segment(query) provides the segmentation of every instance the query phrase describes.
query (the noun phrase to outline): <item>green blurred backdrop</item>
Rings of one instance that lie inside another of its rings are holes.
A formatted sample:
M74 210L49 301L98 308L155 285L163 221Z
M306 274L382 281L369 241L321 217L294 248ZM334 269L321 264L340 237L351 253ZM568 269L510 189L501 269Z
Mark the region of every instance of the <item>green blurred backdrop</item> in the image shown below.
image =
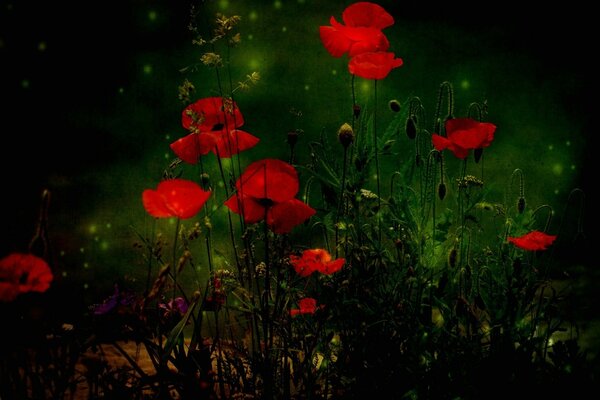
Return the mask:
M134 248L135 230L146 231L151 223L141 204L141 191L155 187L173 157L168 144L185 133L180 124L181 103L176 89L185 77L179 69L198 63L202 51L191 43L189 2L127 0L69 4L25 0L1 1L0 12L0 37L3 156L0 160L4 177L1 257L14 250L25 251L34 229L41 191L48 187L52 191L49 231L60 287L68 288L70 298L81 299L79 309L107 294L115 281L135 285L146 273L144 264ZM377 2L395 16L396 24L384 30L396 55L404 59L404 65L378 84L378 112L382 128L392 117L386 101L420 96L430 117L441 81L452 82L456 96L456 116L465 116L469 103L487 101L490 121L498 126L495 142L485 156L487 181L492 182L492 200L500 201L512 170L520 167L525 174L527 202L533 207L549 203L561 218L569 192L576 187L589 188L590 134L592 126L591 71L587 55L578 44L587 42L592 26L586 11L575 7L528 14L509 2L481 7L416 4L390 0ZM256 70L263 76L259 84L235 96L246 121L245 130L261 138L260 145L242 154L242 164L264 157L288 159L287 131L304 129L298 145L298 163L309 161L307 143L324 132L332 138L340 125L350 119L352 105L347 60L330 58L319 40L318 26L328 24L331 14L338 18L351 1L299 0L250 2L221 0L195 3L200 31L207 34L217 12L240 15L241 46L231 51L231 72L236 81ZM590 267L586 244L575 243L576 207L567 208L569 240L555 254L575 278L581 295L574 307L588 328L597 317L598 299L592 294L599 275ZM214 71L202 67L187 76L196 86L198 97L217 95ZM357 102L373 109L373 82L356 79ZM192 178L197 171L189 167L185 177ZM567 29L564 21L579 21ZM458 166L449 161L450 174Z

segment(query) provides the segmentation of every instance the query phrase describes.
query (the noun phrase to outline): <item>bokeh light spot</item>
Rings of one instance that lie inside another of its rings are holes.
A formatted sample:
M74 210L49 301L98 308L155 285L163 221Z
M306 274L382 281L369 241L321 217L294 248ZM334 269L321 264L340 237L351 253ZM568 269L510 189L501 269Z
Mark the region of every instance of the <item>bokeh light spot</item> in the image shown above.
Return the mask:
M100 245L100 249L104 251L108 250L109 249L109 245L107 241L102 241Z
M38 49L40 52L44 52L47 48L47 45L45 41L41 41L38 45Z
M254 70L258 69L258 68L260 64L258 60L256 59L251 59L248 64L249 68Z
M258 18L258 15L256 11L251 11L249 15L249 20L254 21Z
M310 85L306 84L304 87L305 92L306 91L310 90Z
M574 164L570 166L571 171L572 170L575 170L576 168L576 167Z
M91 224L88 228L88 232L91 234L95 234L97 231L97 226L95 224Z
M229 1L227 0L220 0L219 3L219 7L223 10L227 9L229 6Z
M21 82L21 87L24 89L28 89L30 86L30 81L26 79L23 79Z
M285 26L282 27L282 32L285 32L283 33L287 32L287 27Z
M124 92L124 88L122 87L121 86L118 90L119 95L120 94L123 94Z
M558 195L559 193L559 189L555 189L554 192L555 195Z
M571 143L568 139L565 143L565 144L567 147L571 146Z
M332 75L337 75L337 70L332 70Z
M156 11L152 10L148 12L148 19L153 22L157 20L158 15Z
M554 148L554 146L553 145L549 145L548 148L548 150L552 151Z
M556 175L561 175L563 171L563 167L562 164L557 163L552 166L552 172Z
M249 40L253 40L254 37L253 34L250 34L247 36Z
M463 79L460 83L460 85L461 89L466 90L468 90L470 87L470 81Z
M80 253L84 253L85 252L85 248L82 247L79 249Z
M282 7L282 2L278 0L276 0L273 5L275 9L281 9Z
M152 65L148 64L145 64L143 67L143 72L147 75L151 74L153 70L153 69Z

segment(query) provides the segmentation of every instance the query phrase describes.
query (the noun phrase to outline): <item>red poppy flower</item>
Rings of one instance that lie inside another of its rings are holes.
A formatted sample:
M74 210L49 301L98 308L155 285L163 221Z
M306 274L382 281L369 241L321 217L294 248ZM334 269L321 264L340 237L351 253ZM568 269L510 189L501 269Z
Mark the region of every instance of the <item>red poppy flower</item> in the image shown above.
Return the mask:
M292 309L290 310L290 314L291 316L295 316L301 314L313 314L315 313L317 308L316 303L316 299L312 298L304 298L300 300L299 299L298 306L299 304L299 309Z
M147 189L143 191L142 198L144 207L149 214L156 218L173 217L184 219L190 218L197 214L209 197L211 192L202 190L199 185L191 181L180 179L173 179L160 182L156 190Z
M273 232L279 234L290 232L292 228L303 222L315 213L313 209L295 197L299 189L299 183L296 170L290 164L274 159L265 159L250 164L245 170L236 183L237 193L225 202L226 206L234 212L242 215L246 223L256 223L264 219Z
M323 274L330 275L340 270L345 263L345 259L341 258L332 261L331 255L324 249L310 249L304 251L301 257L294 255L290 255L290 262L298 274L303 277L306 277L312 274L313 272L318 271Z
M182 126L192 133L173 142L170 146L177 156L184 161L191 164L197 163L199 157L211 151L222 158L229 158L233 155L253 147L258 143L259 139L244 131L237 129L244 124L244 119L237 105L231 100L220 97L212 97L201 99L185 108L182 113Z
M468 154L468 149L474 149L488 147L494 139L494 134L497 127L491 123L484 123L468 118L448 119L445 124L447 138L436 134L432 134L432 142L437 151L441 151L447 148L454 153L457 158L464 159Z
M29 292L45 292L50 286L53 276L49 266L43 259L31 254L12 253L0 261L0 301L10 302L14 300L18 294Z
M367 79L373 79L380 80L386 78L392 69L399 67L404 63L401 58L395 58L394 53L388 52L371 52L369 53L364 53L356 56L351 59L348 65L349 71L352 74Z
M533 231L519 237L508 237L508 241L512 243L516 246L522 249L530 251L546 250L548 246L549 246L553 243L557 236L555 235L549 235L543 232L537 231Z
M334 57L339 57L347 52L352 57L362 53L371 52L386 51L389 47L389 42L381 30L394 24L394 18L380 6L376 4L368 2L358 2L347 7L341 15L345 25L340 24L333 16L330 19L331 26L320 26L320 36L323 43L328 52Z

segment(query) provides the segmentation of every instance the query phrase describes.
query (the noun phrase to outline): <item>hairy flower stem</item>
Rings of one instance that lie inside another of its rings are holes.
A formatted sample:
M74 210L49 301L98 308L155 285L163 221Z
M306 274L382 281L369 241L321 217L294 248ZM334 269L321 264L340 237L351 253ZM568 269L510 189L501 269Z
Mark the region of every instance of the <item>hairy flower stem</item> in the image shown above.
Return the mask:
M460 252L459 251L460 256L458 266L462 268L463 261L465 257L463 257L464 252L463 251L464 236L465 222L465 208L463 202L463 194L462 192L466 189L459 186L458 189L458 197L459 217L460 225L459 229L461 229L459 246ZM467 165L467 158L465 158L463 164L462 172L461 177L461 182L463 181L466 175Z
M177 251L178 239L181 221L180 218L177 218L175 230L175 235L173 245L172 261L173 269L173 299L177 298L176 294L177 284L177 275L178 271L177 264Z
M380 175L379 156L379 152L377 132L377 80L374 80L374 106L373 129L373 138L375 155L376 175L377 198L378 204L377 216L378 230L378 237L380 241L382 239L381 234L382 234L381 217L380 213L382 212L381 207Z
M344 146L344 151L342 171L342 177L340 191L340 199L338 205L337 216L337 220L335 226L335 257L338 258L339 227L339 223L341 219L342 215L345 215L345 196L346 176L347 166L348 146Z

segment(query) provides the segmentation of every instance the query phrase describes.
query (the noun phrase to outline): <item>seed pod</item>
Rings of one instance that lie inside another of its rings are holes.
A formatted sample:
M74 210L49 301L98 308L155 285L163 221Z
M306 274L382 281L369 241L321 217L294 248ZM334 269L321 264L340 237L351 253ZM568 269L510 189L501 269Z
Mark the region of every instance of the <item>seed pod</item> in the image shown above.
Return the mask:
M399 101L395 99L391 100L390 100L388 104L391 110L392 111L396 113L401 111L401 105Z
M405 127L407 137L412 140L416 138L417 133L417 129L416 124L412 116L407 119L406 124L406 129Z
M458 256L457 250L456 248L452 248L448 254L448 266L453 269L456 265Z
M520 214L522 214L523 213L525 208L526 202L524 197L519 197L517 204L517 209Z
M292 148L296 145L300 131L298 130L292 130L294 131L289 131L287 134L287 139L288 145Z
M338 133L338 139L344 148L350 147L348 146L353 143L354 139L354 132L352 128L348 123L345 123L339 128Z
M446 186L444 182L441 182L438 186L438 195L440 200L444 200L446 193Z

